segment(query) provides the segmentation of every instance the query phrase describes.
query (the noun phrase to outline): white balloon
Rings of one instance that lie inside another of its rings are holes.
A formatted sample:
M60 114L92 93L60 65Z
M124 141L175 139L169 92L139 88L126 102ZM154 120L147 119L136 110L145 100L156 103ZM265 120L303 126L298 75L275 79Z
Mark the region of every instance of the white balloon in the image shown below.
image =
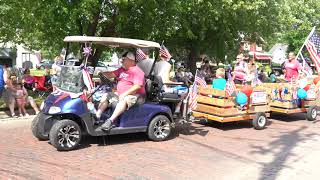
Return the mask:
M308 83L308 81L305 77L304 79L300 79L299 82L299 87L302 88L306 87Z

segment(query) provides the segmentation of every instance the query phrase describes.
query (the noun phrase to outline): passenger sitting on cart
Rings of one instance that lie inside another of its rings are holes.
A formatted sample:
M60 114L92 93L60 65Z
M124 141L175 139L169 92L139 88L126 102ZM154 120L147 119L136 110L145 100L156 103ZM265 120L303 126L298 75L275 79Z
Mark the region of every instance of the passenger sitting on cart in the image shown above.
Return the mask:
M212 84L212 88L215 89L220 90L224 90L226 86L225 71L223 68L218 68L216 72L216 78L213 80Z
M160 57L160 61L156 62L154 69L154 75L161 77L162 81L164 84L162 88L163 91L166 92L174 92L176 88L172 86L169 85L172 84L176 86L180 84L183 85L183 83L181 82L174 82L170 80L170 77L171 65L166 58ZM180 103L177 103L176 108L175 106L174 116L178 115L180 112L182 101L178 102ZM184 91L177 91L178 95L179 95L181 100L182 100L186 97L187 93Z
M124 66L112 72L106 72L102 73L109 78L114 78L118 81L117 85L117 89L116 93L110 92L104 94L99 105L98 110L96 114L97 118L100 119L102 114L108 106L116 102L117 104L113 113L105 122L101 127L102 130L110 130L112 127L112 125L117 118L119 116L127 109L128 109L134 105L138 102L143 102L145 94L145 86L144 73L137 65L136 67L135 57L134 53L130 52L125 52L122 56L122 65Z
M244 56L243 54L239 54L238 56L237 54L235 67L234 69L233 78L236 84L242 84L244 83L246 78L249 74L249 72L247 64L244 60Z

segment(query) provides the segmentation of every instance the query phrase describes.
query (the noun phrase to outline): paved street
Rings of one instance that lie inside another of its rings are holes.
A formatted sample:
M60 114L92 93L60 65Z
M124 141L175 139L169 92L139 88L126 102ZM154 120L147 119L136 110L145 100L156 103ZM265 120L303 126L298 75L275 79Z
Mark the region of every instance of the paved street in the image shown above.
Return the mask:
M265 179L269 180L276 179L319 179L320 173L317 167L320 161L320 122L309 122L304 120L304 114L286 116L276 115L277 120L272 119L267 129L259 131L253 129L249 122L241 122L224 124L214 123L196 123L177 127L170 140L156 143L148 140L144 134L121 135L105 137L85 137L79 149L68 152L59 152L46 141L39 141L33 137L30 128L31 119L0 120L0 179L220 179L234 179L238 180Z

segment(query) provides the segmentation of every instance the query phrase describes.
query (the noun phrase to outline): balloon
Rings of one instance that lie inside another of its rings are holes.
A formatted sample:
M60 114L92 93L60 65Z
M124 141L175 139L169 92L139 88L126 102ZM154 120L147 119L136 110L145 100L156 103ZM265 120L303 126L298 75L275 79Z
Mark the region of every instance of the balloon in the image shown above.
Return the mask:
M316 86L317 84L320 80L320 76L317 76L319 77L315 77L313 80L313 82Z
M239 105L245 105L247 103L248 99L247 95L241 92L240 92L237 94L236 101Z
M299 86L300 88L304 88L308 85L308 81L305 77L304 79L300 79L299 82Z
M303 99L307 97L307 91L303 89L299 88L297 92L297 95L299 99Z
M250 97L251 93L252 95L253 89L251 85L245 85L241 88L241 92L242 92L248 97Z
M309 90L311 85L309 84L307 84L303 89L307 91Z

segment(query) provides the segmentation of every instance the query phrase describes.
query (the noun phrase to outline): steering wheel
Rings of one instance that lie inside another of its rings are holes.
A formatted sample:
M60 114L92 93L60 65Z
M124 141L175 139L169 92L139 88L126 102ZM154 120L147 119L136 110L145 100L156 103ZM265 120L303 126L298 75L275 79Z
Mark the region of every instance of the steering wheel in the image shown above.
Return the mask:
M112 81L107 78L107 77L102 74L104 73L100 73L98 74L102 84L107 85L107 86L112 87L113 83Z

